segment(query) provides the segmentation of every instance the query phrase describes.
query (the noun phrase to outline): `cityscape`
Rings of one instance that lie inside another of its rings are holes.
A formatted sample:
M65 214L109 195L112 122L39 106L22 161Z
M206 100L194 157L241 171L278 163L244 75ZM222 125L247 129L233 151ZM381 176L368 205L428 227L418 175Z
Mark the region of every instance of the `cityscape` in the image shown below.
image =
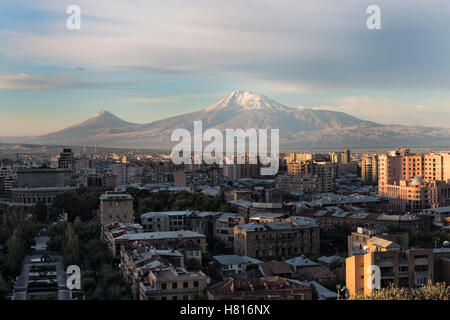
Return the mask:
M28 9L25 1L8 1L0 17L0 78L0 301L126 301L135 300L143 304L170 299L177 316L216 317L228 315L281 315L284 309L273 309L280 303L346 304L376 300L450 300L450 124L448 81L448 42L433 31L443 27L448 35L448 21L434 11L450 13L449 6L436 2L433 8L417 0L417 6L407 8L382 0L377 4L344 2L343 9L327 0L325 5L286 1L276 5L270 1L242 1L240 10L223 1L190 3L174 0L175 14L169 4L135 1L82 1L61 9L50 1L38 1ZM418 24L409 29L398 23L416 19ZM294 12L304 13L301 28ZM143 12L152 9L148 20Z

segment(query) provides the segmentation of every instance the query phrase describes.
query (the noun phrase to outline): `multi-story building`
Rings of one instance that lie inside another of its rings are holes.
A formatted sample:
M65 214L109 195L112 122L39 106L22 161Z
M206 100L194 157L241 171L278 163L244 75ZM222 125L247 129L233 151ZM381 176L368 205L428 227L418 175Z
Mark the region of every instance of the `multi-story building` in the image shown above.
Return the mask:
M399 151L392 151L388 154L379 156L379 178L378 185L380 194L392 197L396 199L392 203L391 209L397 211L406 211L415 212L430 208L434 208L450 204L449 200L450 196L450 152L444 152L437 154L411 154L408 149L403 149Z
M245 224L245 219L244 214L240 213L224 213L216 220L214 237L219 240L221 240L225 242L228 248L234 248L234 226Z
M314 167L314 173L319 179L319 192L329 192L334 189L333 188L332 166L331 163L322 161L320 162L315 162Z
M282 188L285 184L288 189L293 189L287 185L297 184L301 188L308 190L314 187L316 188L312 191L323 192L330 192L333 188L332 163L323 161L308 161L304 162L298 162L288 163L288 175L280 178L278 181ZM291 177L304 177L302 178L289 178Z
M115 222L128 223L132 223L134 220L133 199L131 195L121 191L108 191L100 196L100 212L99 210L101 225L103 227L108 224Z
M115 175L117 176L117 185L122 186L128 185L128 184L132 183L133 179L133 177L140 176L142 175L143 169L142 167L132 166L131 166L127 164L117 164L112 167L111 172Z
M219 256L213 256L213 262L218 268L222 277L223 278L230 277L234 277L244 275L247 270L247 266L252 265L260 265L261 261L250 257L237 255L223 255Z
M58 160L58 168L71 169L72 171L72 175L75 175L75 164L74 155L71 149L63 149L63 151L60 155L59 159Z
M429 282L445 281L446 274L441 272L443 264L450 256L450 249L402 249L397 243L377 237L373 237L368 240L361 254L355 255L346 259L346 286L350 296L368 294L375 290L377 271L374 270L374 266L379 268L380 288L385 288L391 285L398 287L413 288L419 287L425 285Z
M124 280L128 284L133 287L146 277L147 277L150 271L162 266L165 267L171 266L184 268L184 255L178 251L173 249L158 249L145 247L139 244L135 245L125 246L121 246L120 257L121 265L120 269Z
M139 287L141 300L192 300L201 299L209 282L209 278L201 271L187 271L182 268L165 267L156 269L150 271L147 281L141 282Z
M298 175L278 175L275 179L275 188L280 191L286 193L295 192L315 192L320 190L320 184L318 176Z
M372 230L358 227L356 232L352 232L348 237L348 256L351 256L365 253L365 249L369 240L376 235L379 238L394 242L400 245L401 248L407 248L409 243L409 235L407 232L391 233L382 233Z
M337 207L329 207L322 210L304 210L298 214L302 216L314 218L318 223L321 229L327 230L337 225L347 226L354 231L356 231L358 227L384 232L390 228L394 227L409 231L416 231L429 232L431 229L432 218L428 216L404 215L392 215L376 213L358 212L351 212L345 211Z
M17 174L14 169L13 166L0 166L0 177L5 178L3 179L2 180L2 185L4 185L0 188L3 189L5 194L10 194L13 187L14 187L14 183L17 179Z
M37 202L41 202L49 208L51 207L57 195L61 194L65 192L76 191L75 183L72 179L72 171L69 169L47 169L41 168L39 169L25 169L17 171L17 187L11 189L13 203L22 206L34 206Z
M361 176L362 180L364 183L373 184L378 183L378 155L366 154L364 154L362 158L361 167Z
M253 223L236 226L234 229L234 250L235 254L243 255L255 258L265 259L276 258L285 258L303 254L310 255L317 253L319 249L319 228L313 219L306 219L298 217L291 218L284 221L280 221L261 223Z
M343 164L347 164L351 162L352 161L351 157L351 153L350 150L345 150L342 154L342 162Z
M153 212L145 213L141 215L141 224L146 232L167 231L190 230L190 223L189 223L192 212L188 210L184 211L179 211L157 212Z
M145 246L161 249L175 249L183 253L187 259L194 258L201 261L201 254L206 254L206 239L205 235L195 232L189 230L181 231L151 232L139 232L125 231L122 229L117 232L113 229L108 231L105 238L107 239L109 247L114 257L120 252L120 246L130 244L135 242L140 243Z
M312 300L312 288L302 285L299 281L278 277L262 277L258 278L233 278L216 284L208 288L208 300Z
M100 174L102 173L88 173L80 175L79 180L81 184L86 187L93 192L102 192L110 190L114 190L117 186L117 176L110 173Z

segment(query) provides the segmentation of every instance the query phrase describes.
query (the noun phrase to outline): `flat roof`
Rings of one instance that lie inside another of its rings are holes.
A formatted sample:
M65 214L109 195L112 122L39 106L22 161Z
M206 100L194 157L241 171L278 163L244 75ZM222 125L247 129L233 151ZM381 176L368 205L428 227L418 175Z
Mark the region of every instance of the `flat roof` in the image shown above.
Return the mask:
M197 237L205 238L206 236L202 234L188 230L183 231L167 231L155 232L133 233L128 233L121 236L115 239L123 240L127 240L134 241L139 240L166 239L189 238L199 238Z

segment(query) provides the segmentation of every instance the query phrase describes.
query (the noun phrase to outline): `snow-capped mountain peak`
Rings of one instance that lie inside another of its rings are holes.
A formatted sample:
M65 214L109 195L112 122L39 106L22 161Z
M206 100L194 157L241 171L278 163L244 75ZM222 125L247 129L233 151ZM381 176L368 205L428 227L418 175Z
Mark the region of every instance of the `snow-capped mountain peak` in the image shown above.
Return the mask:
M259 110L272 110L270 111L284 110L289 109L268 97L263 95L259 95L249 91L241 91L235 90L230 94L226 97L216 103L205 109L205 111L217 110L222 109L228 108L233 108L242 109L246 111Z

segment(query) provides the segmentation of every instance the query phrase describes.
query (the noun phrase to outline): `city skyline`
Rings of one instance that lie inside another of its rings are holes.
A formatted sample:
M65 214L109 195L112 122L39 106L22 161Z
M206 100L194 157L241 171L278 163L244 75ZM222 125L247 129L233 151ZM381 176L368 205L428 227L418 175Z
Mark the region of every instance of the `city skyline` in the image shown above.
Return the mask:
M149 122L203 109L235 89L247 90L267 95L287 106L317 108L344 112L366 120L386 124L420 125L434 127L447 127L450 119L448 83L449 23L445 13L450 11L449 4L434 1L434 6L420 1L377 2L381 9L382 30L367 30L366 25L368 0L356 4L346 0L338 7L330 2L315 4L299 1L285 1L274 3L263 1L197 2L191 5L176 0L166 4L117 1L78 1L81 11L81 30L67 30L66 25L68 3L58 4L48 1L30 4L23 1L5 1L0 14L0 103L1 107L0 136L39 135L60 129L83 120L101 110L108 110L129 122Z

